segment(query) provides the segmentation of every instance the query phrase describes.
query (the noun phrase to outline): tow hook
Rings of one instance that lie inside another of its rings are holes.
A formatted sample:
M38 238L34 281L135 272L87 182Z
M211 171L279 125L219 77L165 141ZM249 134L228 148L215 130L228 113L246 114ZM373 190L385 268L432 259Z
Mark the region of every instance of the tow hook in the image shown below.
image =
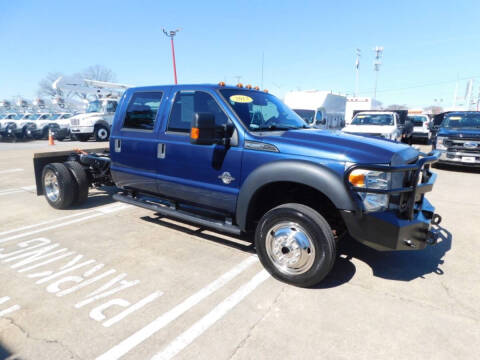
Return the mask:
M428 245L433 245L437 243L440 236L440 232L437 230L430 230L427 235L426 241Z
M431 223L433 225L439 225L441 223L442 219L442 217L438 214L434 214L432 218Z

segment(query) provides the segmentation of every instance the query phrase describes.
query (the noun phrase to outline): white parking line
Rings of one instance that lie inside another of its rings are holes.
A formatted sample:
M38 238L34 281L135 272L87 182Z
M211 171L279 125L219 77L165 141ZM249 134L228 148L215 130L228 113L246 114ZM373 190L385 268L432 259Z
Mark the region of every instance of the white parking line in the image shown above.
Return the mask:
M263 270L258 273L249 281L243 285L235 292L220 303L216 307L188 329L176 338L162 351L153 356L151 360L167 360L171 359L185 348L237 305L256 288L267 279L270 277L269 273L265 270Z
M115 203L107 206L100 207L94 210L92 214L79 218L49 226L22 233L15 235L2 239L0 239L0 243L9 241L28 236L42 232L62 227L76 223L96 217L100 216L114 212L131 207L131 205L128 205Z
M4 316L15 311L16 311L20 309L20 306L18 305L14 305L2 311L0 311L0 317Z
M25 187L6 189L0 190L0 196L8 195L17 193L22 192L34 192L32 191L36 190L36 185L31 185L29 186L23 186Z
M138 345L150 337L199 303L204 299L225 285L253 264L258 262L258 256L252 255L212 282L167 312L163 314L146 326L133 334L97 358L97 360L106 360L117 359L124 355Z
M15 172L19 172L24 171L24 169L18 168L13 168L15 169L2 170L0 171L0 175L3 174L11 173Z
M0 236L1 236L12 233L17 232L23 231L28 229L52 223L57 223L60 221L62 221L70 218L82 216L88 214L95 212L95 210L91 210L79 213L65 216L61 217L57 217L53 219L34 224L25 226L18 228L6 231L0 232Z

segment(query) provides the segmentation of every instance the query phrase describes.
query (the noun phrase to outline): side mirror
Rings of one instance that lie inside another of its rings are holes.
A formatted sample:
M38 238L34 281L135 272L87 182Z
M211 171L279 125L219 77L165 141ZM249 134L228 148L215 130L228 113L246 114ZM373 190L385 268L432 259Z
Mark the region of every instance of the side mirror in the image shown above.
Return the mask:
M202 113L198 112L194 114L191 124L190 133L190 143L200 145L211 145L217 142L215 119L213 113Z

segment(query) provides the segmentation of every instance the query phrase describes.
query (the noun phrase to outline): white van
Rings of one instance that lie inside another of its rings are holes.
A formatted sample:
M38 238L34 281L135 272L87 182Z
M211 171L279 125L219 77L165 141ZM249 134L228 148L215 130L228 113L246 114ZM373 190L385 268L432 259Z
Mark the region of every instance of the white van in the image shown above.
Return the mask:
M285 94L284 102L310 125L313 127L327 129L341 129L345 123L345 114L346 98L345 96L326 91L308 90L306 91L293 91Z

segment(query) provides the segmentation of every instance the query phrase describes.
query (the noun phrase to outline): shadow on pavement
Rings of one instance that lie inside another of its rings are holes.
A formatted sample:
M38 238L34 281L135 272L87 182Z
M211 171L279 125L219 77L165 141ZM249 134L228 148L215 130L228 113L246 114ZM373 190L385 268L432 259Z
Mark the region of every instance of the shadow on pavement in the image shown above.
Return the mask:
M339 255L332 270L326 278L315 289L326 289L342 285L350 281L356 273L355 265L351 260L355 258L365 263L371 267L374 276L390 280L405 281L410 281L417 278L422 278L427 274L434 273L438 275L443 275L443 271L440 267L443 263L444 255L451 249L452 237L451 232L437 225L436 229L441 234L438 243L422 250L379 252L353 240L345 241L342 247L339 251ZM256 253L253 243L241 237L217 235L203 233L206 229L195 225L196 229L191 229L181 225L183 223L171 223L168 218L164 220L161 216L154 217L144 216L142 220L157 224L174 230L179 231L210 241L250 253Z
M11 352L0 343L0 360L3 360L11 358L12 354Z
M422 278L427 274L434 273L438 275L443 275L444 273L440 266L444 263L444 255L451 249L452 237L451 232L439 226L435 228L440 232L440 238L437 244L430 246L422 250L382 252L374 250L355 241L350 241L341 249L341 253L347 257L342 261L347 261L354 266L349 260L353 258L360 260L370 266L374 276L390 280L405 281L410 281L417 278ZM350 274L346 277L341 270L350 269L345 265L340 264L339 273L335 275L335 267L332 276L337 279L341 275L340 279L346 279ZM353 270L352 277L355 270Z
M225 245L245 252L252 253L256 253L254 248L254 244L249 241L247 241L243 238L232 235L221 235L219 232L217 237L217 235L203 233L203 231L207 231L208 229L191 224L198 228L194 230L183 226L182 227L181 223L174 223L164 220L163 221L161 216L153 217L145 216L140 219L160 225L174 230L179 231L210 241L223 245Z
M480 167L467 166L457 165L452 165L441 163L442 164L438 163L434 164L434 169L437 169L451 172L472 173L480 173Z
M84 203L78 206L74 206L69 209L87 209L94 208L100 206L109 204L115 202L112 197L118 190L114 187L104 187L99 190L93 193L89 193L88 200Z

